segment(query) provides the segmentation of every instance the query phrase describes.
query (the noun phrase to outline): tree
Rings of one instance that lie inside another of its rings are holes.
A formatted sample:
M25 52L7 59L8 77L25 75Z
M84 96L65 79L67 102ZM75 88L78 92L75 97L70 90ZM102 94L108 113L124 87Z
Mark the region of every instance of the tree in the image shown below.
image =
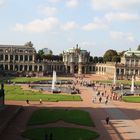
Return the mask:
M112 59L112 61L117 63L121 61L121 60L120 56L114 56Z
M107 50L104 55L103 58L105 62L109 61L107 62L112 62L113 61L113 57L116 56L118 56L117 52L115 51L117 50L113 50L109 49L111 50Z
M98 57L96 55L93 59L94 64L95 63L98 63Z
M139 43L137 50L138 51L140 51L140 45Z
M89 62L93 62L93 57L91 56L90 55Z
M98 57L98 61L99 63L103 63L104 62L103 57Z
M36 60L43 60L44 58L44 51L43 50L39 50L37 54L36 55Z

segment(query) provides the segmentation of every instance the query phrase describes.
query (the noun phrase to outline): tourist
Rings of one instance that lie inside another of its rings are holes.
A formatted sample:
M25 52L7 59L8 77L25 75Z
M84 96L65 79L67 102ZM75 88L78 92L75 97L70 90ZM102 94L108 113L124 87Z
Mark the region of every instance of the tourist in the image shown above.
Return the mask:
M50 133L50 140L53 140L53 135L54 134Z
M42 99L38 100L40 101L40 104L42 104Z
M29 104L29 100L27 98L26 103Z
M45 134L45 140L48 140L48 136L49 135Z
M110 119L108 115L105 120L106 120L106 123L108 126L109 122Z
M108 102L108 99L106 97L105 104L109 103Z
M101 104L102 99L100 96L99 101Z

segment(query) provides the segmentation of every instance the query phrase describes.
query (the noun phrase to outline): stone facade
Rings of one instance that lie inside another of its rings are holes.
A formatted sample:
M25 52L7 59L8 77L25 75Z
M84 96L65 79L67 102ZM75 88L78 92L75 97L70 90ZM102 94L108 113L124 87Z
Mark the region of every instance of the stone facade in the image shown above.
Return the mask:
M30 43L30 42L23 45L0 45L0 70L5 72L8 73L12 73L10 74L17 72L27 73L31 72L38 71L42 72L43 70L43 65L35 62L35 57L36 51Z
M33 75L42 76L46 74L52 74L53 70L54 70L59 74L63 75L67 74L71 74L72 75L76 73L79 74L84 74L88 73L89 74L94 73L103 75L105 74L109 76L109 77L113 77L114 73L116 73L117 78L120 79L129 79L134 75L139 78L140 72L140 51L129 51L125 52L122 58L120 63L92 63L88 60L90 60L90 52L85 51L87 50L83 50L77 45L76 47L63 51L63 61L50 61L46 60L40 61L36 60L35 55L36 57L36 51L33 47L32 43L30 42L29 42L24 45L0 45L0 71L8 74L18 73L26 75L29 74Z
M90 73L88 72L92 70L89 70L90 65L91 65L89 61L90 57L90 52L85 51L87 50L82 50L82 49L78 47L78 46L77 44L76 48L67 49L69 50L63 52L63 61L65 66L66 72L67 73L72 73L70 74L79 73L77 74Z

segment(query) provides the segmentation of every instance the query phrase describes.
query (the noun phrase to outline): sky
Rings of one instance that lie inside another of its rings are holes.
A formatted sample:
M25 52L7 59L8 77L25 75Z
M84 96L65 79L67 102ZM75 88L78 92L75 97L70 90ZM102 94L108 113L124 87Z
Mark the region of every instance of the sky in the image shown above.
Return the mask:
M54 54L59 54L66 50L70 48L76 47L76 44L78 44L80 48L85 49L90 52L92 56L101 56L109 49L113 49L119 52L130 49L135 51L140 43L140 0L0 0L0 44L13 45L22 45L29 41L30 41L34 44L34 48L37 50L44 48L48 48L52 50Z

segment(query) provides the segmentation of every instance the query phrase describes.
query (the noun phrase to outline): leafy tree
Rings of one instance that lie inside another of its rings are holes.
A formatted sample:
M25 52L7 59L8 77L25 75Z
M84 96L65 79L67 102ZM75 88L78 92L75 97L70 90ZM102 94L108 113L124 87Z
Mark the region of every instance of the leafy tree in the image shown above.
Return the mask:
M91 56L90 55L89 62L93 62L93 57Z
M121 59L120 56L114 56L112 59L112 61L117 63L120 62Z
M103 63L104 62L103 57L98 57L98 61L99 63Z
M107 62L112 62L113 61L113 57L116 56L118 56L117 52L115 51L117 50L113 50L109 49L111 50L107 50L104 55L103 58L105 62L109 61Z
M95 63L98 63L98 57L96 55L93 59L94 64Z
M139 43L137 50L138 51L140 51L140 45Z

